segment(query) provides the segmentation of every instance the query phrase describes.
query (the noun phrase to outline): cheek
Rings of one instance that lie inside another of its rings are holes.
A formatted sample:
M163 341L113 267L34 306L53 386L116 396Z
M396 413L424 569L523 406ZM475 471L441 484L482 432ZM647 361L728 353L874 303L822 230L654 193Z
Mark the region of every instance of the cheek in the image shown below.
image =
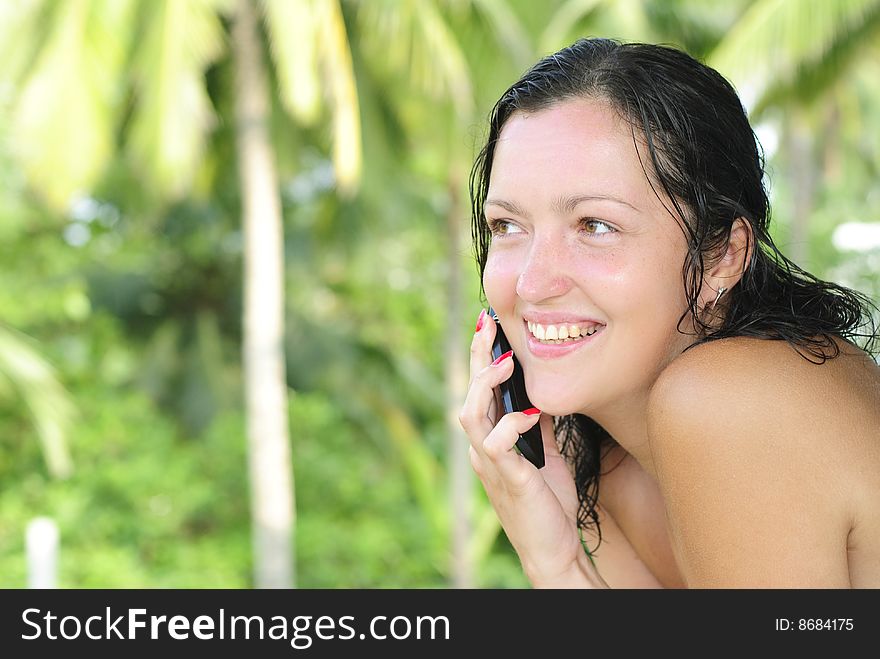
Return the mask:
M677 334L678 321L688 306L681 271L682 257L670 251L658 251L629 260L626 266L607 279L615 287L606 297L612 317L625 322L625 327L638 335L640 341L647 346L667 341L669 336Z
M675 334L679 318L687 307L680 271L674 263L672 254L649 254L620 251L584 261L578 266L578 279L599 313L603 314L617 328L613 336L627 345L641 345L650 352L658 344L665 345L669 336Z
M515 294L515 289L520 269L518 261L512 254L494 253L489 253L483 273L483 286L490 303L495 300L495 306L500 306L500 302Z
M583 254L579 257L570 261L569 275L576 281L580 288L596 296L597 302L601 301L603 306L625 297L624 293L638 276L638 268L633 267L632 261L623 250L609 250Z

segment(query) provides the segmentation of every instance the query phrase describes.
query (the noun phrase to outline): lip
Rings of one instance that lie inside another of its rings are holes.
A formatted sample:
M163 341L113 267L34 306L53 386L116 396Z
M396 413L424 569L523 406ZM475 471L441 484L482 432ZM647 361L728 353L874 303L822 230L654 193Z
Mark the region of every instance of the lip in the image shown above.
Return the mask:
M576 351L594 342L604 333L605 327L604 325L592 335L588 336L583 336L576 341L554 345L550 344L541 343L528 329L527 321L524 321L524 326L529 352L534 356L541 359L551 359L563 357Z
M521 315L525 321L536 323L543 325L551 325L566 324L577 325L596 324L605 325L602 321L596 319L580 317L570 314L543 312L532 312Z

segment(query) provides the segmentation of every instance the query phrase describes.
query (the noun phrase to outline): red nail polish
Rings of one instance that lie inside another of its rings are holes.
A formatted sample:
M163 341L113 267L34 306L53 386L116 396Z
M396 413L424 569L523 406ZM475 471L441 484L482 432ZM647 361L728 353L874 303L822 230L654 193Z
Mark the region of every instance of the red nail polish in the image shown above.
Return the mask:
M500 356L492 362L492 365L497 365L501 362L508 358L512 355L512 350L506 352Z
M485 309L481 309L476 325L475 329L475 333L479 332L483 325L484 320L486 313Z
M530 416L538 414L542 413L540 412L542 411L534 407L532 407L523 411L523 413Z

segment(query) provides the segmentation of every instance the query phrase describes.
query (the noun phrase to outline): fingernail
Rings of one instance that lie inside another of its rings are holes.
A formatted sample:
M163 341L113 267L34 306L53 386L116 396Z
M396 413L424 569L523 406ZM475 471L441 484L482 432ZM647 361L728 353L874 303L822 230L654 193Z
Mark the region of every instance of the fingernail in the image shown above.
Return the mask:
M532 407L523 411L523 413L530 416L538 414L541 414L541 410L538 409L534 407Z
M508 358L512 355L512 350L506 352L500 356L492 362L492 365L497 365L501 362Z
M486 315L486 309L481 309L476 325L475 329L475 333L479 332L483 325L484 319Z

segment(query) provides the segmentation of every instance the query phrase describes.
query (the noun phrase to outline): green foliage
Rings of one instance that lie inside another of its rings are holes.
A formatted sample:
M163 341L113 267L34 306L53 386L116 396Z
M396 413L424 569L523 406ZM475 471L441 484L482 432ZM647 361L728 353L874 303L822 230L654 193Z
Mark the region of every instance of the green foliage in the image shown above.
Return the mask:
M247 489L242 475L243 453L240 415L220 417L200 442L182 440L171 421L163 417L147 397L135 390L85 382L78 387L77 401L82 417L70 436L77 468L73 476L63 481L47 478L37 447L31 442L12 442L8 438L20 436L13 418L0 414L5 456L4 489L0 509L4 522L0 535L0 569L7 587L24 586L24 527L32 517L46 514L58 523L61 539L59 582L60 587L106 588L123 587L243 587L248 585Z
M438 587L444 585L443 567L425 559L434 555L432 529L428 519L420 514L399 464L390 459L367 437L344 419L338 402L321 395L298 395L293 398L294 459L297 488L299 581L303 587Z
M250 586L248 503L242 417L232 410L219 415L201 438L185 438L142 392L95 383L77 387L83 422L75 427L71 440L78 467L74 476L61 482L48 477L35 443L6 441L0 450L4 489L0 502L0 569L6 587L23 587L25 578L23 537L27 521L38 515L48 515L57 521L61 534L59 586L90 588L141 587L246 587ZM344 418L340 404L323 394L293 396L291 417L298 515L298 574L301 587L334 588L441 587L445 585L443 555L437 551L434 528L414 503L414 496L401 465ZM492 559L488 583L516 583L517 569L508 548L507 560ZM8 414L0 414L0 437L11 438L21 434L21 424Z
M35 424L16 383L0 382L0 586L21 587L25 584L24 530L30 518L48 514L61 527L61 587L251 587L250 513L240 360L242 267L232 94L234 72L223 50L229 3L120 3L95 0L83 3L35 3L43 10L20 21L2 21L0 89L0 118L25 121L27 107L69 86L96 92L68 94L40 111L57 117L58 131L32 137L40 175L17 165L8 120L0 122L0 322L25 334L59 391L67 391L76 413L67 422L67 444L74 469L67 480L50 477ZM287 304L285 341L297 514L297 580L303 588L445 587L449 579L449 512L444 347L450 308L448 281L456 268L464 280L464 362L480 291L466 238L459 254L448 254L447 214L457 212L463 237L469 220L463 181L494 98L538 55L587 33L685 44L697 56L720 51L728 32L749 45L780 26L762 26L757 36L731 26L761 2L632 2L475 0L469 3L341 3L342 17L327 12L311 29L336 38L323 44L284 40L291 2L271 2L265 54L278 65L272 130L284 206ZM846 25L807 23L831 40L839 60L823 62L794 24L786 26L785 85L767 93L766 123L781 133L807 95L818 184L808 226L810 270L879 296L877 250L855 257L837 252L830 239L841 221L877 219L879 90L876 57L858 57L876 23L876 2L838 3ZM527 586L518 562L475 479L471 511L478 587L518 588ZM772 228L784 249L795 224L792 200L800 193L786 173L796 164L784 143L770 155L776 225ZM334 151L336 125L360 121L365 166L358 196L338 195L347 154ZM196 12L192 23L206 38L187 60L188 31L178 23L165 44L157 37L164 12ZM322 60L342 80L332 89L317 90L292 82ZM68 62L37 42L67 29L72 40L91 43ZM186 104L175 102L194 84L196 112L176 124L191 127L183 140L167 129ZM119 42L148 33L142 53L97 39L117 20ZM14 93L30 63L41 77ZM357 105L332 110L352 89L357 84ZM860 27L852 19L860 7L871 8L871 21ZM157 52L182 65L166 77ZM799 71L812 81L810 95L799 94ZM77 142L64 139L77 123ZM343 23L349 44L337 41ZM319 3L301 3L307 14Z

